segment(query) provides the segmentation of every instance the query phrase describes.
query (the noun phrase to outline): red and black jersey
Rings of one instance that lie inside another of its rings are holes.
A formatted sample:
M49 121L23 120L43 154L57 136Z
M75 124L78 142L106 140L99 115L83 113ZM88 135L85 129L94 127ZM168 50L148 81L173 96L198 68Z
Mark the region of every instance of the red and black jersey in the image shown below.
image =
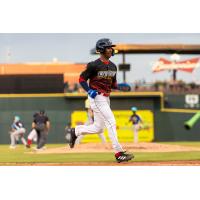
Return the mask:
M101 93L104 93L105 95L109 95L111 91L111 89L116 89L117 87L117 83L116 79L117 69L116 65L112 62L111 61L105 62L101 61L100 57L99 59L96 60L92 62L88 63L86 69L81 73L79 81L80 83L85 81L85 82L89 80L89 87L92 89L96 90Z

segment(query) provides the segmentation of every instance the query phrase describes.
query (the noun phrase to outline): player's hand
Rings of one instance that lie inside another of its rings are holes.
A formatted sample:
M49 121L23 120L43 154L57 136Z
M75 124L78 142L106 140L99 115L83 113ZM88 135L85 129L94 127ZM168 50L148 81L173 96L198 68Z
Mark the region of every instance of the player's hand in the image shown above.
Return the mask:
M89 91L88 89L88 95L92 98L94 99L97 95L98 94L97 90L90 89Z

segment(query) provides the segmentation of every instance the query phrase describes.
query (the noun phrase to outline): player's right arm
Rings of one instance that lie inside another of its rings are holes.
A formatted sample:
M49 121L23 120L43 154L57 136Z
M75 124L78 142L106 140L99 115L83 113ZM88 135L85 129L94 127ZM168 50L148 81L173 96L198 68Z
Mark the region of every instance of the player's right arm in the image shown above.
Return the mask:
M129 119L129 123L132 122L132 114Z
M12 124L11 127L11 132L14 132L15 131L14 124Z
M83 88L88 94L91 98L95 98L98 93L97 91L90 88L87 82L94 74L94 67L92 62L90 62L89 64L88 62L86 69L80 74L79 81L80 84Z
M93 73L93 65L91 61L90 63L88 63L85 70L80 74L79 81L80 84L87 93L89 89L90 89L88 83L87 84L88 79L90 79Z

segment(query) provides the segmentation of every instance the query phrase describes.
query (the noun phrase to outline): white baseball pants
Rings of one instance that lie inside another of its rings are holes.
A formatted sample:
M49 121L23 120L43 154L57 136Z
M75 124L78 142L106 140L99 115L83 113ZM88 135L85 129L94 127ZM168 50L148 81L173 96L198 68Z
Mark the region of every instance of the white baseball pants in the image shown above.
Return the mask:
M134 138L134 142L135 144L138 143L138 134L140 126L139 124L134 124L133 127Z
M24 128L19 128L19 129L12 132L10 132L11 146L15 146L16 144L16 142L15 141L20 137L20 133L21 135L22 133L21 140L24 145L26 145L26 141L23 136L24 133L25 135L26 129Z
M112 143L113 148L115 151L116 152L120 152L124 150L122 148L118 141L116 127L116 121L110 107L110 101L109 97L106 97L100 94L95 97L95 99L93 99L90 97L88 97L90 104L92 111L93 109L94 115L94 123L90 125L80 125L75 127L75 134L78 136L86 134L93 134L102 133L105 125L108 130L109 136L109 137Z
M90 113L91 112L87 112L87 117L88 119L84 125L88 125L86 126L93 124L94 123L93 118ZM104 135L104 131L100 133L98 133L98 135L102 143L105 144L106 143L106 139ZM80 135L76 140L75 144L80 144L82 140L84 137L84 135Z
M33 140L35 143L37 140L37 133L35 129L31 129L33 130L30 132L28 136L28 140L32 140L31 141Z

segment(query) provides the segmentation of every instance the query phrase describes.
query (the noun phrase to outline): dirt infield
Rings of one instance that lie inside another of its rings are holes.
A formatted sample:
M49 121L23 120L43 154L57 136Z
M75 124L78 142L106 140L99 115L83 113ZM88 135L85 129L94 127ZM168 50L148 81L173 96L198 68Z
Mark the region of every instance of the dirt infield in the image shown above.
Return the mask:
M200 166L200 159L194 160L189 160L188 158L185 160L178 160L156 161L137 161L121 163L116 163L114 159L110 162L98 161L81 161L57 162L46 162L42 163L38 162L32 163L4 163L4 165L8 165L31 166ZM200 152L200 147L185 146L172 144L149 143L141 143L137 144L129 143L122 143L124 149L130 152L136 153L137 152L148 152L146 153L157 152ZM54 154L89 153L101 153L112 152L113 154L113 150L110 144L103 145L100 143L88 143L84 144L76 145L75 148L71 149L66 145L62 147L56 147L48 148L42 151L38 151L26 152L32 154Z
M189 147L177 145L173 145L154 143L141 143L137 144L129 143L124 143L121 145L125 148L124 149L130 152L171 152L196 151L200 151L200 147ZM47 150L37 152L37 153L42 154L52 154L71 153L84 153L91 152L89 153L95 152L93 153L108 152L113 152L113 150L110 144L103 145L99 143L88 143L86 144L81 144L76 146L75 148L71 149L67 146L54 148L45 149Z

